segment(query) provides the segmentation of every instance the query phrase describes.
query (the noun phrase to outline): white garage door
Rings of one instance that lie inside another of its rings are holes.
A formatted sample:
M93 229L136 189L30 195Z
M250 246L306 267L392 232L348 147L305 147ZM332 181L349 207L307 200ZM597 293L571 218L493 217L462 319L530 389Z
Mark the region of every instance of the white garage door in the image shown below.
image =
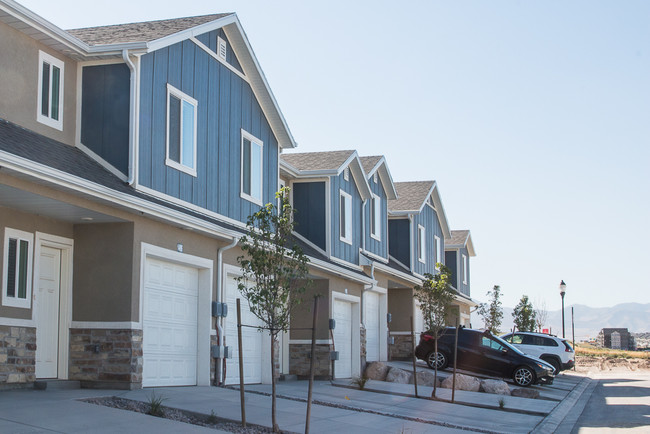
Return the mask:
M335 378L350 378L352 374L352 304L343 300L335 299L333 306L333 318L337 322L333 333L335 348L339 353L339 359L335 364Z
M143 387L193 385L197 385L197 337L198 283L198 269L156 259L147 258L145 264L144 298L143 307Z
M228 307L228 313L225 324L225 330L226 344L232 352L232 357L226 360L226 384L239 384L239 356L237 322L236 298L241 298L241 306L242 324L253 326L262 326L263 324L250 310L248 302L241 294L238 289L237 282L234 277L227 276L226 300ZM260 333L256 327L242 327L242 342L244 349L243 355L244 367L244 383L249 384L262 383L263 338L271 339L267 333Z
M380 337L379 294L372 292L367 292L364 294L365 308L366 345L366 361L380 361Z
M415 309L414 325L414 329L416 336L416 341L417 341L419 333L426 331L425 328L424 321L424 317L421 310L419 306L416 306Z

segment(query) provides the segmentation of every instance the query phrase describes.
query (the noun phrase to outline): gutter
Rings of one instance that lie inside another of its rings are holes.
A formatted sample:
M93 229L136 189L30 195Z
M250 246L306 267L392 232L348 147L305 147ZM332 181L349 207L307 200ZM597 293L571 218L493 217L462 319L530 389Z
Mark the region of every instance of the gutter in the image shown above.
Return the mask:
M127 181L128 185L133 186L135 179L135 163L136 129L137 114L136 107L136 86L137 72L135 66L129 57L129 53L127 49L122 50L122 56L130 71L130 86L129 123L129 146L128 177Z
M216 300L218 304L224 300L223 291L223 265L222 267L223 259L223 252L236 246L239 242L239 238L233 238L232 242L228 245L220 248L217 251L217 279ZM218 340L218 346L222 348L224 338L223 325L224 317L216 319L216 324ZM215 385L221 385L225 379L221 377L223 368L223 359L219 358L217 364L215 375Z

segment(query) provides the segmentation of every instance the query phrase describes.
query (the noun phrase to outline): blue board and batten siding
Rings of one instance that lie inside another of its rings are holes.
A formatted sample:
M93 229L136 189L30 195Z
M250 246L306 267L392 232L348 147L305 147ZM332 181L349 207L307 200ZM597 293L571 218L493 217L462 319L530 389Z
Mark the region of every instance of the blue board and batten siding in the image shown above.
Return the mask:
M388 229L387 206L387 200L385 191L379 177L376 182L372 176L368 181L371 190L373 194L379 196L381 203L381 208L380 212L381 220L379 236L379 240L371 236L372 212L372 201L368 199L365 209L364 217L366 222L365 236L366 238L365 246L366 250L383 258L388 259Z
M130 73L129 68L124 63L118 64L90 66L83 67L82 72L81 143L107 162L124 174L128 175L129 151L129 129Z
M414 251L414 256L412 270L415 273L422 275L426 273L434 274L436 272L435 267L436 261L444 261L444 259L435 257L435 248L434 235L440 239L441 247L440 247L444 257L444 238L438 217L436 211L427 205L425 205L420 213L414 214L413 221L413 230L412 241L416 247ZM425 263L419 262L417 249L418 225L425 227Z
M470 289L470 257L466 248L456 249L445 252L446 262L447 267L449 267L452 272L452 282L458 291L467 296L471 296ZM463 264L462 255L465 255L467 259L467 284L463 283Z
M294 218L297 232L304 237L325 251L326 249L326 182L293 182L293 206L295 211Z
M140 84L139 184L162 193L242 222L259 209L258 205L241 198L241 128L263 141L263 180L262 203L274 202L278 184L278 143L248 83L189 40L186 40L142 56ZM197 114L197 177L187 174L165 165L166 155L167 90L168 83L198 101ZM199 40L208 41L214 38L216 43L216 32L210 32L212 37L198 36Z
M411 248L410 219L406 218L401 218L399 219L391 219L388 224L389 230L389 251L390 255L406 266L410 268Z
M342 260L355 264L359 264L359 250L361 246L362 232L362 199L353 178L352 174L349 175L349 181L345 181L343 171L340 175L331 177L331 212L332 232L331 255ZM345 242L340 240L340 191L343 191L351 195L352 217L352 224L351 245Z

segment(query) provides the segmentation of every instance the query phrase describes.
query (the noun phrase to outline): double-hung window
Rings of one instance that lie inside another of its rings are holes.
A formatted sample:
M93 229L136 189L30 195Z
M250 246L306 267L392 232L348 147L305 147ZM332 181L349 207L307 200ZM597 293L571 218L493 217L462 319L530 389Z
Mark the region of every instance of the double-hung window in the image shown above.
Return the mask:
M371 216L370 222L371 228L371 237L380 240L381 236L381 199L378 195L373 195L371 201L371 210L370 208Z
M2 289L2 305L7 306L26 308L30 308L31 300L32 245L33 243L33 234L8 228L5 228L4 255Z
M436 257L436 263L443 263L441 241L440 237L436 236L434 236L434 245Z
M348 244L352 244L352 196L344 191L340 191L340 240Z
M166 164L171 167L196 177L197 139L196 128L197 130L197 112L198 102L193 98L187 95L169 84L167 84L167 149Z
M38 106L37 118L38 122L42 123L58 130L63 130L63 100L64 66L64 62L46 53L39 51L38 93Z
M417 236L417 248L418 258L419 262L425 263L426 257L426 242L425 229L422 225L418 225Z
M241 158L241 197L262 206L263 176L263 142L245 131L241 129L242 138L241 147L242 145Z
M464 254L462 254L462 260L463 274L462 272L463 278L463 284L467 285L468 279L467 260L467 256Z

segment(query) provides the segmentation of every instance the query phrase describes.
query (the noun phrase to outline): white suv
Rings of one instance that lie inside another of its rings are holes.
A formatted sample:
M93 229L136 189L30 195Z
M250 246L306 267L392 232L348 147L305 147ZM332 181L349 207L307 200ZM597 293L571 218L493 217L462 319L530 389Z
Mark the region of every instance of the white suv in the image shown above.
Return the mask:
M560 371L572 368L575 364L575 354L573 349L566 339L561 338L552 335L532 332L515 332L502 335L501 338L510 343L518 347L522 352L539 358L551 364L555 369L556 376Z

